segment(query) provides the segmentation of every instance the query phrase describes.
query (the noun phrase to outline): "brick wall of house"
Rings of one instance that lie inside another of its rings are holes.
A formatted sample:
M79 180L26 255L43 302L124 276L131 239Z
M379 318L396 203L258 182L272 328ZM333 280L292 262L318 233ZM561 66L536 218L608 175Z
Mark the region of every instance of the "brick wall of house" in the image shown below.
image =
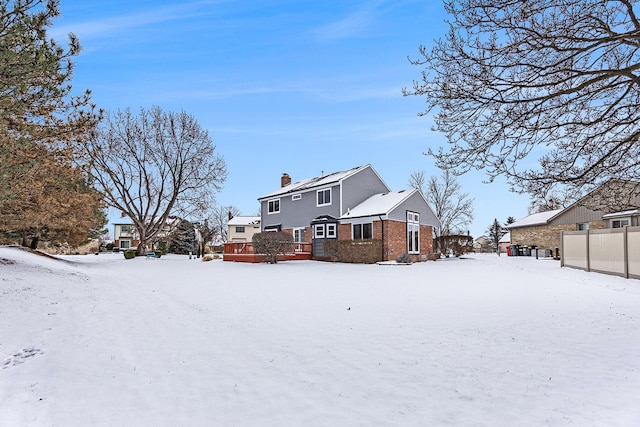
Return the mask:
M398 256L407 252L407 227L406 222L398 221L384 220L384 240L385 260L395 260ZM420 225L420 254L411 255L414 261L421 261L422 255L426 255L428 260L433 251L433 231L431 226ZM374 238L381 238L380 229L376 236L376 228L374 222Z
M383 228L383 221L373 221L373 240L382 240L384 243L384 260L394 260L400 255L406 253L407 249L406 236L407 230L405 222L400 221L384 220L384 226ZM426 255L428 260L433 251L433 231L431 226L421 225L420 232L420 254L412 255L413 261L420 261L422 255ZM338 240L343 241L351 240L351 229L352 225L350 223L338 224ZM312 235L311 228L307 227L305 230L305 240L310 243ZM292 234L292 229L282 230ZM384 237L382 234L384 228Z
M551 226L547 225L536 226L517 228L511 229L511 244L526 245L535 245L539 248L544 249L554 249L560 247L560 236L562 231L576 231L576 224L565 224L561 225L555 225ZM589 222L589 229L604 229L604 221L595 221Z
M395 260L400 255L407 252L406 233L406 223L397 221L384 220L384 240L383 238L384 245L385 261L390 260Z
M127 240L131 241L131 245L130 249L137 249L138 245L140 244L140 240L134 240L126 238L125 238L121 240ZM114 240L114 247L120 247L120 240Z
M351 238L351 224L339 224L338 227L338 240L350 240ZM374 228L375 231L375 222L373 226Z
M433 231L433 226L421 225L420 228L420 255L426 255L428 260L433 254L434 250Z

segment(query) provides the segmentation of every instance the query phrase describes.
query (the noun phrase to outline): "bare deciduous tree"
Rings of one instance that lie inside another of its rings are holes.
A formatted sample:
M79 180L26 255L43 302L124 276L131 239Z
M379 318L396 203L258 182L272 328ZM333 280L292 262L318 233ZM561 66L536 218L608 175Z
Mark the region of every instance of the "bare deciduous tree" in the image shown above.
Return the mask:
M107 203L120 211L133 222L140 236L139 254L144 253L147 242L153 242L155 237L161 232L169 215L188 217L214 203L213 194L221 188L227 174L225 160L215 152L216 148L206 130L202 129L194 117L184 112L176 113L165 113L157 106L149 110L141 109L139 115L135 116L128 109L105 115L105 119L85 149L85 153L91 161L93 178L98 187L105 195Z
M613 178L638 181L640 177L640 110L637 106L640 95L640 19L637 15L637 2L632 0L533 0L523 1L501 0L444 0L445 8L450 15L449 31L443 39L436 40L432 48L421 46L419 51L422 58L412 62L425 67L420 80L404 91L405 95L424 95L427 101L426 115L434 110L435 130L445 133L450 147L432 152L441 168L453 168L459 174L471 169L484 169L491 180L500 175L506 176L517 191L542 194L563 186L582 194ZM537 155L539 167L524 158Z
M219 237L222 242L228 242L228 222L230 218L240 215L240 209L232 205L222 206L224 205L218 205L213 208L209 217L208 220L212 229L215 230L215 234Z
M254 247L255 253L266 255L268 262L272 264L277 263L277 256L293 251L293 236L289 233L278 231L280 232L265 232L257 233L252 236L252 240Z
M455 176L449 170L443 170L440 176L431 176L426 185L426 190L423 194L430 205L441 223L441 227L439 235L462 234L466 233L467 228L471 223L473 219L473 208L474 198L471 198L468 193L463 192L460 184ZM412 179L409 184L422 191L418 186L419 181ZM424 180L422 172L414 172L411 177L422 176L422 180Z
M424 196L426 193L426 176L424 171L414 171L411 175L408 183L411 188L418 189Z

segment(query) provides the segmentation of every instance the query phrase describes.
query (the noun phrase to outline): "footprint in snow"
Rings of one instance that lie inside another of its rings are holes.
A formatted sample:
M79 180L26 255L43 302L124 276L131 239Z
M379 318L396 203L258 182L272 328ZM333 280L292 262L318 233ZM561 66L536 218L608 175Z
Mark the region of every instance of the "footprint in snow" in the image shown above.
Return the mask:
M29 347L21 350L6 358L2 366L2 370L10 367L19 365L32 358L39 354L43 354L43 350L33 347Z

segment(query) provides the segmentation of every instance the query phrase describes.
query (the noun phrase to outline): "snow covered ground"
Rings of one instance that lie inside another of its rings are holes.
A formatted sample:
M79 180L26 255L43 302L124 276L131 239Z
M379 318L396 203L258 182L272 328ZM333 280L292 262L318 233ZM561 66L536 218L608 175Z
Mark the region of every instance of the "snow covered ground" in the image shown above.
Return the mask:
M489 255L402 266L354 265L305 261L264 265L201 261L171 254L158 260L126 260L119 254L60 257L61 262L14 249L0 248L0 425L5 426L560 426L640 426L640 281L560 268L557 261Z

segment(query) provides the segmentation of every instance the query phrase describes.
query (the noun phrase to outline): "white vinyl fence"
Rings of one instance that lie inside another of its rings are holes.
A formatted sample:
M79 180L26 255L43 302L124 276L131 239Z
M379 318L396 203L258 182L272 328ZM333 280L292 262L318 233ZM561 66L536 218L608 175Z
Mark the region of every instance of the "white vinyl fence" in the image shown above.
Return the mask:
M628 278L640 278L640 227L626 227L614 229L577 231L562 232L561 241L561 265L563 266L622 276Z

